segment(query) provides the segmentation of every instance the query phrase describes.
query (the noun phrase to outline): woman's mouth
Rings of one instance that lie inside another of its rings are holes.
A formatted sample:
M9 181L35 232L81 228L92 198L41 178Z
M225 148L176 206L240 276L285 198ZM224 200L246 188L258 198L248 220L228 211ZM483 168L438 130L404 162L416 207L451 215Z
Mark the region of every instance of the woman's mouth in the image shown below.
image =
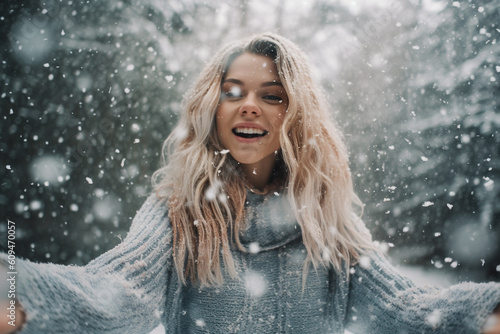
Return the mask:
M232 128L233 135L234 134L239 137L246 138L256 138L265 136L269 132L259 128L239 127L238 127L233 129Z

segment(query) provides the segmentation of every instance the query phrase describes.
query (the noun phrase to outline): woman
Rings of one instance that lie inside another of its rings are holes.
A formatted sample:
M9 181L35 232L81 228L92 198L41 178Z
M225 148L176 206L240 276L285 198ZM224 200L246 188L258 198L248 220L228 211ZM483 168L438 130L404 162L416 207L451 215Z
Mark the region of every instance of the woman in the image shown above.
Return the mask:
M168 333L343 333L346 328L355 333L478 333L486 323L485 333L495 333L495 315L486 320L500 302L500 284L460 284L447 289L415 287L412 282L399 274L378 252L352 206L361 204L353 191L346 150L339 131L329 119L322 92L314 83L302 52L288 40L273 34L264 34L226 46L209 62L185 100L184 110L178 126L165 142L165 166L155 173L156 190L139 211L124 242L83 267L69 267L50 264L17 263L19 299L27 314L22 333L146 333L162 323Z

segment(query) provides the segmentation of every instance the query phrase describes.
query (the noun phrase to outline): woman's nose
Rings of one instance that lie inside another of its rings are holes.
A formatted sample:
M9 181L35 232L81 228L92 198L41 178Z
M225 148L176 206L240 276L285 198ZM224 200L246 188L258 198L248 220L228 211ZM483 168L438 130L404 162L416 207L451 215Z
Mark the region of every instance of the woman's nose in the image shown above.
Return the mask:
M243 104L241 106L239 111L241 115L249 115L260 116L262 112L260 108L257 103L257 97L253 94L248 94L244 100Z

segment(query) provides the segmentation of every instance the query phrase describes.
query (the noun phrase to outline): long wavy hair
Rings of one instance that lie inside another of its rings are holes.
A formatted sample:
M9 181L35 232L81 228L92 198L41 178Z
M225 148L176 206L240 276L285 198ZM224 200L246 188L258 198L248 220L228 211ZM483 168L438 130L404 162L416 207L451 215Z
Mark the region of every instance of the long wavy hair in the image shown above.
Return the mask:
M274 172L274 178L286 193L301 229L303 242L308 252L303 266L331 265L338 271L357 261L363 250L372 247L371 236L357 214L362 212L362 203L354 192L348 161L348 153L340 131L330 117L330 111L322 89L313 81L307 60L303 53L294 43L276 34L266 33L243 40L231 43L221 49L207 64L184 99L183 109L177 126L164 143L163 154L163 167L156 171L152 178L159 196L168 197L169 216L173 234L173 255L178 277L185 284L187 278L204 286L222 283L224 275L221 266L221 258L226 272L232 277L237 277L237 269L231 254L232 246L245 251L239 239L240 232L245 225L244 205L246 196L246 185L238 164L224 149L218 139L215 119L221 93L221 84L228 69L234 59L245 52L270 57L276 65L281 82L289 98L289 105L280 133L280 150Z

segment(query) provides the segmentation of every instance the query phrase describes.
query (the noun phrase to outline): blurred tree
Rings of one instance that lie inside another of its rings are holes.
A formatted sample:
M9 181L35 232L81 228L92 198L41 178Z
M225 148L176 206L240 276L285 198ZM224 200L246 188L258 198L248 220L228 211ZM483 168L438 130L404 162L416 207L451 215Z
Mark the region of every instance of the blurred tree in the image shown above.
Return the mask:
M464 2L450 1L446 3L437 2L432 9L422 5L415 7L417 18L412 29L395 39L397 47L391 48L389 63L403 59L403 77L396 77L403 89L389 89L401 97L400 110L388 114L394 122L384 136L376 137L367 160L376 183L370 194L377 204L367 212L380 227L375 229L377 236L395 243L402 258L409 262L432 262L437 268L450 267L460 273L460 279L488 280L500 278L498 249L499 239L499 187L495 182L499 174L499 92L500 69L497 64L500 54L498 18L498 1Z
M22 5L9 1L2 3L5 23L1 50L2 66L1 83L4 90L1 98L3 121L1 126L0 149L1 158L7 167L1 171L2 193L0 197L2 216L16 222L18 227L17 250L20 256L63 263L84 263L120 241L113 233L124 234L148 190L150 174L157 168L162 141L175 123L177 110L182 93L174 88L184 75L174 52L175 36L190 34L190 29L181 15L192 10L179 2L174 10L174 3L166 4L132 1L123 2L77 1L66 3L56 1L34 2Z
M18 255L41 261L82 264L121 241L114 234L125 235L131 219L149 192L150 176L158 166L161 144L176 122L182 96L209 56L225 42L257 32L275 31L297 42L308 54L334 108L332 112L346 134L350 147L357 191L367 205L365 217L376 238L395 245L391 254L406 262L425 263L453 270L478 267L478 277L465 273L471 279L498 278L498 202L498 115L499 93L498 5L493 1L474 2L405 0L388 2L309 1L305 2L250 0L229 1L203 0L173 1L133 0L105 3L93 0L64 3L54 0L26 4L8 0L0 3L1 38L0 108L3 119L0 129L0 156L6 167L0 170L1 232L5 232L6 218L18 224Z

